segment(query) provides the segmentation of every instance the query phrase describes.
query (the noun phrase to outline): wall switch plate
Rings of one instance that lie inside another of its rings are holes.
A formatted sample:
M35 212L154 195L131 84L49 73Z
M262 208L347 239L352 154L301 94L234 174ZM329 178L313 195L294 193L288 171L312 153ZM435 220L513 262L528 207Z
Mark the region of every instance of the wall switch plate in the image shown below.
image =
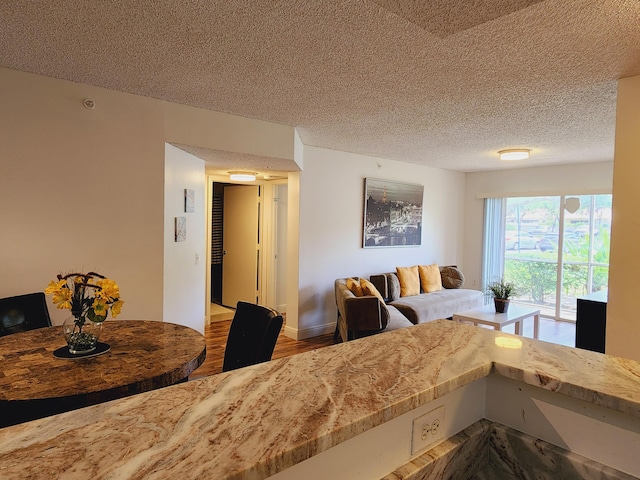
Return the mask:
M441 405L435 409L418 417L413 420L411 455L414 455L430 447L444 439L445 406Z

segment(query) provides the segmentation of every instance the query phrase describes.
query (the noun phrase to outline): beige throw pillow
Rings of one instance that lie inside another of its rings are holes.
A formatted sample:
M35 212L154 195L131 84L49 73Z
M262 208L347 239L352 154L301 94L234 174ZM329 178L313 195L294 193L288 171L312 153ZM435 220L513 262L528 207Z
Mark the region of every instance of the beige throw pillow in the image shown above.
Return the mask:
M396 271L400 285L400 297L412 296L420 294L420 280L418 270L418 265L410 267L396 267Z
M422 289L425 293L429 293L437 291L442 290L442 281L441 277L440 270L437 264L433 264L429 265L419 265L419 272L420 282Z

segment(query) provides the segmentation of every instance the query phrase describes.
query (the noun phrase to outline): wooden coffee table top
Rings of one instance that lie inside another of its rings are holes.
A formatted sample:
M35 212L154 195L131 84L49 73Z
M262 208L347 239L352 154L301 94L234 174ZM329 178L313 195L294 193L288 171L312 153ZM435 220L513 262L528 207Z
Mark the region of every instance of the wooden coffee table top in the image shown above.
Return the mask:
M22 410L48 410L64 411L166 386L185 380L204 360L206 355L204 336L190 328L166 322L134 320L127 321L111 320L104 323L100 341L110 345L110 351L98 356L79 359L61 359L53 356L53 352L66 344L63 337L61 325L0 337L0 411L9 412L18 405Z

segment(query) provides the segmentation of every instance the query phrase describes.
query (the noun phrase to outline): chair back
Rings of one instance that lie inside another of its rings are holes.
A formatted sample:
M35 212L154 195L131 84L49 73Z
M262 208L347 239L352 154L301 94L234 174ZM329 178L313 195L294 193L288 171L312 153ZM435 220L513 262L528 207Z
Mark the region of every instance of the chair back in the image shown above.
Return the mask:
M271 360L275 345L283 323L283 317L276 311L267 307L240 301L237 306L227 339L222 371L224 372L264 362Z
M3 336L24 331L52 326L46 302L45 295L42 291L28 294L0 299L0 336Z

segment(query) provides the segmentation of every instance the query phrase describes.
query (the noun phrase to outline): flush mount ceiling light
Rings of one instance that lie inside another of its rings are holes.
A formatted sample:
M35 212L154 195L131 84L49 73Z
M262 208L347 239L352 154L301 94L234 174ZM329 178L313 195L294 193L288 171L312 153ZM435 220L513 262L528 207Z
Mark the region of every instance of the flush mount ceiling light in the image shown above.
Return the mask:
M251 172L232 171L234 172L229 172L229 176L230 180L237 181L243 181L247 182L256 180L256 174Z
M510 161L513 160L521 160L528 159L530 156L531 149L506 149L498 152L500 160Z

